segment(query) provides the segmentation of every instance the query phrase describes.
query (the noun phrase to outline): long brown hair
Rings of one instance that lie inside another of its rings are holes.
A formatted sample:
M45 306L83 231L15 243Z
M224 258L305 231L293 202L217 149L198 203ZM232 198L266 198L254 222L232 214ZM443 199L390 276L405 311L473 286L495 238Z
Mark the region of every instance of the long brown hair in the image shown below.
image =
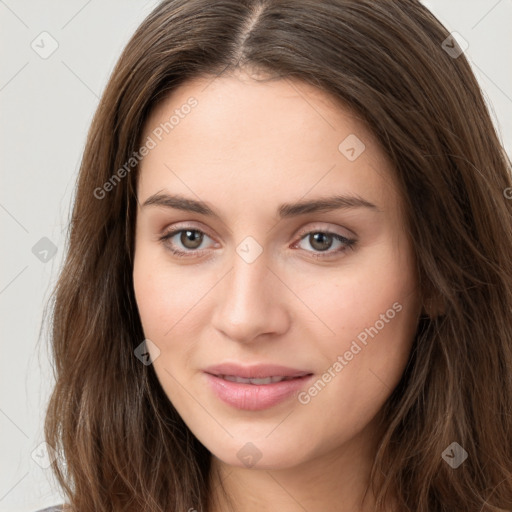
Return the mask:
M425 315L420 318L409 362L398 386L385 404L385 430L374 463L371 481L381 511L389 495L398 495L400 511L512 511L512 199L511 161L501 146L477 82L466 59L444 26L417 0L163 0L143 22L125 48L105 90L90 129L78 179L64 265L52 296L51 336L56 382L47 411L44 436L60 455L52 467L74 512L208 510L210 453L188 429L161 388L152 366L143 365L133 354L144 337L135 300L132 279L137 179L137 162L126 163L140 150L142 126L156 103L190 78L215 76L239 67L264 72L268 77L299 80L319 88L356 112L376 135L395 170L395 178L405 202L404 217L415 251ZM468 457L457 469L446 462L445 451L455 442L467 452Z

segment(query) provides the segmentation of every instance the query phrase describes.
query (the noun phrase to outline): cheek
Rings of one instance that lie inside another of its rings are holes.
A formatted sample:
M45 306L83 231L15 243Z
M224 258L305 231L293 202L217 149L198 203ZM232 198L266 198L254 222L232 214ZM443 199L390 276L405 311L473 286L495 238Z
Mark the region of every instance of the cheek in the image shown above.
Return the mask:
M184 346L180 341L186 336L192 339L195 331L194 325L200 324L197 320L201 315L201 309L207 297L208 291L213 285L209 282L205 273L200 274L193 270L193 266L183 267L178 270L169 263L159 250L142 247L135 255L133 275L134 289L137 304L145 336L155 342L162 351L170 349L173 345Z
M136 301L145 335L149 339L160 339L172 325L172 319L168 315L174 308L172 302L174 296L169 288L169 277L162 267L162 263L155 255L156 251L152 250L143 243L138 242L134 260L133 275L134 289Z
M411 260L405 252L397 253L391 245L382 244L368 250L365 256L340 265L338 272L332 272L323 284L318 282L315 275L302 279L303 288L299 291L300 295L307 298L307 303L313 305L316 314L326 326L325 334L341 339L346 339L348 335L355 335L378 322L383 314L393 319L386 326L399 323L407 315L402 312L395 315L398 306L392 307L397 302L405 309L411 310L415 307L416 291L416 283Z
M309 284L302 293L308 297L308 303L313 304L315 313L322 321L322 335L317 336L317 345L325 359L325 369L330 368L342 356L342 370L339 365L332 370L337 376L336 381L341 388L361 396L379 395L383 386L396 384L407 361L416 330L420 307L413 264L408 254L402 251L398 255L392 246L382 246L377 250L373 250L365 260L359 260L357 265L344 267L323 286Z
M157 377L171 402L179 402L179 398L175 378L182 380L181 376L172 362L177 363L177 368L184 368L187 364L187 352L190 346L182 340L187 318L191 317L185 315L190 308L188 302L194 298L182 292L182 283L174 272L174 276L163 262L153 256L156 251L142 248L135 255L133 274L135 296L145 338L149 340L158 347L158 356L155 348L152 354L152 364ZM175 292L180 289L180 293Z

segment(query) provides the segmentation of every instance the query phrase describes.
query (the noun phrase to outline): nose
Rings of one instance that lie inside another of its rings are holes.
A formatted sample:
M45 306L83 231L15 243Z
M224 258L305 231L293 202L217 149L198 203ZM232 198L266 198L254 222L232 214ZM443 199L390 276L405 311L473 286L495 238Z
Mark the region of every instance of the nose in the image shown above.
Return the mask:
M262 254L254 261L248 262L234 252L231 268L216 288L217 292L217 301L212 320L213 326L225 336L235 341L247 343L257 339L264 335L280 335L286 332L289 327L290 316L286 304L291 300L292 294L283 283L283 279L269 266L267 258Z

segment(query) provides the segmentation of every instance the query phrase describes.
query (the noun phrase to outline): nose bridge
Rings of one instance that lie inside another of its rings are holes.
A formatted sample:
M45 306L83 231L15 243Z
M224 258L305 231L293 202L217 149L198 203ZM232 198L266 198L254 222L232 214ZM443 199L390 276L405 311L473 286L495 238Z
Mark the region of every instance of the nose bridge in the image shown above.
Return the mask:
M220 287L220 294L213 321L216 328L222 331L231 338L241 341L252 339L262 333L268 333L278 330L283 327L282 321L285 316L277 296L279 292L275 285L278 280L268 267L270 262L262 247L253 239L246 239L238 245L231 261L231 269L225 277L223 286Z
M268 258L262 253L253 259L251 253L255 249L249 248L246 253L242 252L244 245L247 250L246 244L240 244L237 248L237 253L233 258L232 269L229 276L229 291L234 303L242 309L242 307L249 306L256 309L261 302L266 288L268 292L269 280Z

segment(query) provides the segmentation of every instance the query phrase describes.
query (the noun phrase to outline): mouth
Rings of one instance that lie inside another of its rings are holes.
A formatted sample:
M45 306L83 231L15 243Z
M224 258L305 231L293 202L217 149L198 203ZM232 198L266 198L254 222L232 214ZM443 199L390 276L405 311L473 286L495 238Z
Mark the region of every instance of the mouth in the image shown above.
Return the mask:
M243 384L260 385L266 385L278 382L286 381L290 380L299 379L305 376L312 375L311 373L303 373L302 375L294 376L274 376L262 378L246 378L234 375L209 374L216 377L230 382L234 382Z
M274 379L274 382L284 379L288 379L297 377L301 377L313 373L305 368L300 369L274 364L269 364L261 363L249 365L244 365L239 363L229 362L211 366L204 369L205 372L221 378L226 378L227 380L240 379L252 380L256 384L267 384L273 381L257 382L263 379Z
M236 409L250 411L258 411L271 408L281 403L288 401L294 396L310 384L314 376L312 372L300 372L295 375L274 375L263 377L245 377L229 374L204 372L207 386L220 401Z

